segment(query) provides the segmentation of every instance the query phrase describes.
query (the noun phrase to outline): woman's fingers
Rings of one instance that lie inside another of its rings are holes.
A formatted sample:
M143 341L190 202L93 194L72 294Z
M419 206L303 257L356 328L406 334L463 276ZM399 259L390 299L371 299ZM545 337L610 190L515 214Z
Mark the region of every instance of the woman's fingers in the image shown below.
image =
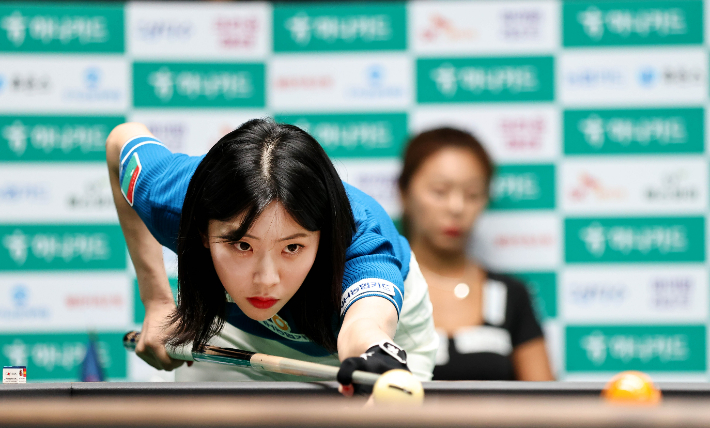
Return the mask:
M338 391L343 395L347 397L352 397L354 394L354 389L353 385L339 385L338 387Z
M150 309L146 308L146 315L143 324L143 328L140 337L136 346L136 354L150 365L156 369L170 371L184 364L184 361L172 358L167 352L165 348L166 334L168 334L165 327L170 315L176 306L171 303L166 304L151 305Z

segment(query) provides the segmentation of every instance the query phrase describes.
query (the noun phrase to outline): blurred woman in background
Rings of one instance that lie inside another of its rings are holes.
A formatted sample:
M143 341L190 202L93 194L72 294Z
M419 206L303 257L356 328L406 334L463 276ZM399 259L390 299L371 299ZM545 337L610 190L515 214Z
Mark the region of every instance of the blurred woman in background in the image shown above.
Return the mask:
M470 134L453 128L439 128L419 134L410 141L405 152L403 169L398 183L402 200L404 230L429 286L435 326L440 336L440 344L433 380L553 380L541 328L535 316L525 285L511 277L490 272L466 255L466 249L474 223L488 203L493 164L480 143Z

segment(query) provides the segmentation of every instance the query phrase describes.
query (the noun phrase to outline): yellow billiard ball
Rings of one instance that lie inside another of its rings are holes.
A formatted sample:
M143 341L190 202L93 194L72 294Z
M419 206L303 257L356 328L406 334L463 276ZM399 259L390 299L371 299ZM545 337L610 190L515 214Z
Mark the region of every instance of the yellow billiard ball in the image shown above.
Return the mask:
M607 401L620 404L634 404L653 405L659 403L661 399L661 392L656 388L651 379L647 374L637 371L626 371L618 374L609 381L602 392L602 397Z
M418 405L423 404L424 392L421 382L414 377L411 373L405 370L395 369L386 372L380 376L373 387L372 397L376 405L377 404Z

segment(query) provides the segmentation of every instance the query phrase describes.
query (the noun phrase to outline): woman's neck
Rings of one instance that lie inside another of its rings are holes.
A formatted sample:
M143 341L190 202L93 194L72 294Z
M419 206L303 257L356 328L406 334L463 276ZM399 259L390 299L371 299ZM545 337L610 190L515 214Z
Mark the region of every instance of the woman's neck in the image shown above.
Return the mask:
M437 250L433 245L425 243L420 240L413 240L410 244L419 265L425 269L439 275L453 277L458 277L464 274L468 260L465 251L445 251Z

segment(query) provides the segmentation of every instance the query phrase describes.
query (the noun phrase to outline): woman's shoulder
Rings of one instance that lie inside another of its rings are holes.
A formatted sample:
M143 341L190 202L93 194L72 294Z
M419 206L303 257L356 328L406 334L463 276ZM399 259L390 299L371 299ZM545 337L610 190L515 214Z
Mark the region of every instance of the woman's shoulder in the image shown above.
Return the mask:
M206 155L191 156L180 152L174 152L160 140L152 136L139 136L128 140L123 144L120 152L121 172L127 169L126 167L131 163L140 165L140 169L153 176L157 174L163 176L178 175L183 175L185 168L194 170Z
M355 221L359 229L364 228L370 231L375 231L383 234L397 236L399 235L389 215L383 207L372 197L361 190L343 181L344 187L349 200Z
M529 340L542 336L543 332L539 323L530 293L527 287L523 281L510 275L489 272L488 277L489 281L494 281L499 284L503 284L506 288L507 292L505 300L506 310L506 318L505 327L510 331L512 343L514 347Z
M525 288L525 283L520 279L511 275L497 272L493 271L486 271L487 278L490 280L501 282L507 286L514 288Z
M511 275L496 272L486 271L488 281L494 281L503 284L507 289L510 297L525 295L529 296L528 288L522 280Z
M350 247L358 247L357 255L363 252L371 253L394 254L401 264L402 275L406 278L409 270L410 254L409 245L405 238L400 235L388 213L375 199L350 184L343 182L344 187L348 196L355 221L357 229Z
M380 204L372 197L356 187L344 181L343 180L343 185L351 205L351 209L352 209L357 221L359 216L373 216L380 210L384 211Z

